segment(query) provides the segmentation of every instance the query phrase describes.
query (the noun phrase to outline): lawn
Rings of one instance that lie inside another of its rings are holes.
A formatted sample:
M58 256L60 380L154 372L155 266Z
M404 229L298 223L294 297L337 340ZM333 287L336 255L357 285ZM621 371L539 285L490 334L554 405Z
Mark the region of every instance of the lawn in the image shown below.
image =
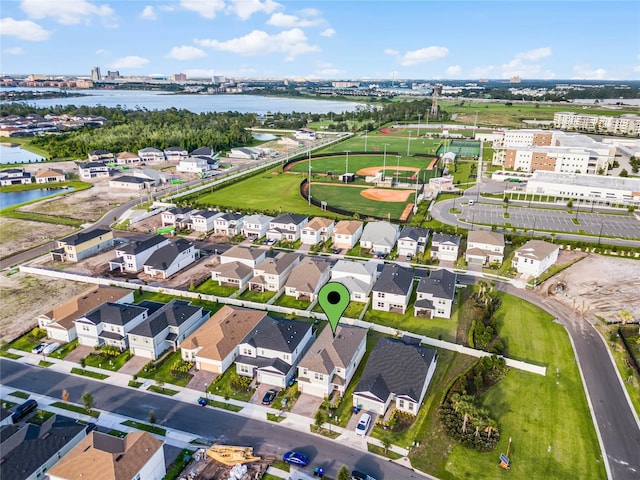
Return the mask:
M220 297L228 297L237 292L238 290L237 288L226 286L220 286L217 281L214 281L210 278L209 278L195 289L196 292L201 293L212 295Z
M408 147L410 155L419 154L434 155L442 143L442 140L437 139L417 138L417 129L402 130L396 134L384 134L376 132L370 132L367 136L366 140L367 146L366 153L370 152L373 154L384 154L385 143L387 145L386 150L388 155L387 160L389 160L389 156L398 154L406 156ZM360 135L356 135L346 140L330 146L317 152L318 153L337 153L344 154L347 150L352 151L365 152L365 137ZM421 129L421 135L425 134L426 130ZM409 132L411 132L411 139L409 139ZM378 149L377 153L374 149Z
M217 377L212 384L208 387L207 391L212 394L222 396L226 399L232 399L244 402L248 402L256 389L251 388L240 388L239 386L242 382L246 382L245 377L242 377L236 373L234 365L222 375Z
M78 368L72 368L70 373L88 377L101 380L108 378L108 375L103 374Z
M99 418L100 412L93 410L90 411L82 406L72 404L63 402L53 402L51 406L81 414L91 416L95 418Z
M263 292L259 292L250 290L246 290L243 294L238 297L240 299L253 302L260 303L267 303L277 293L269 291Z
M349 155L348 167L350 173L354 173L361 169L368 167L386 166L387 176L394 175L397 164L401 167L413 167L422 169L427 173L436 172L425 170L434 159L431 157L410 157L402 156L398 159L396 155L391 155L387 154L385 163L384 154L380 153L376 153L369 155L362 154L354 155ZM346 163L346 154L330 156L311 159L312 174L317 174L331 172L335 175L345 173ZM308 160L303 160L289 166L291 172L308 174ZM421 179L425 173L421 172Z
M86 365L98 368L100 368L116 372L133 356L129 350L125 350L125 351L116 356L111 356L98 352L92 353L85 357Z
M169 295L165 294L148 292L141 292L135 291L135 302L139 303L145 300L153 301L163 303L167 303L174 299L179 299L186 300L182 297ZM186 299L194 305L199 306L208 311L213 315L224 306L224 304L215 302L209 302L204 300L194 299Z
M296 300L295 297L290 296L282 294L274 303L274 305L302 310L306 310L310 305L310 301L300 300Z
M347 307L341 317L352 318L358 318L362 312L366 304L364 303L351 301ZM322 307L317 303L312 310L313 312L322 313L323 311Z
M38 328L34 328L29 332L10 343L7 347L7 349L14 349L29 352L35 347L39 344L45 339L46 335L46 330Z
M121 424L124 425L148 432L153 434L162 436L166 436L166 429L160 427L139 422L131 420L127 420Z
M151 369L146 365L138 372L137 377L154 379L156 382L160 382L164 384L170 384L185 387L193 376L192 374L184 375L174 375L172 368L176 362L182 362L180 351L175 351L167 354L155 364L155 368Z
M49 357L59 359L63 359L70 353L78 346L78 340L74 338L74 340L66 344L64 344L49 355Z

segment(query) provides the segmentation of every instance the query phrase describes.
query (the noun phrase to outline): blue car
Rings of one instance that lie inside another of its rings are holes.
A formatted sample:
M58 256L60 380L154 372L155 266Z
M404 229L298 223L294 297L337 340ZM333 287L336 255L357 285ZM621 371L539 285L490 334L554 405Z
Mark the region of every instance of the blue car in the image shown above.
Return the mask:
M307 456L301 453L293 451L288 451L283 456L283 461L290 464L303 467L309 464L310 460Z

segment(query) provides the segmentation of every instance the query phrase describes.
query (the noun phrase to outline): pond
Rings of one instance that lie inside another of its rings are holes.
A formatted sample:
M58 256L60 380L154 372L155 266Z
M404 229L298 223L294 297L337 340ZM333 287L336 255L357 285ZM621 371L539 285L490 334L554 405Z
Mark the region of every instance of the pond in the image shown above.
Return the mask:
M36 162L40 162L46 160L42 157L24 149L19 146L14 146L0 145L0 164L14 164ZM9 139L8 143L10 143Z
M59 193L71 191L71 188L50 188L46 189L42 189L28 190L16 192L0 192L0 208L3 209L15 205L51 196Z
M270 141L279 138L275 135L267 133L254 133L253 132L252 137L260 141Z

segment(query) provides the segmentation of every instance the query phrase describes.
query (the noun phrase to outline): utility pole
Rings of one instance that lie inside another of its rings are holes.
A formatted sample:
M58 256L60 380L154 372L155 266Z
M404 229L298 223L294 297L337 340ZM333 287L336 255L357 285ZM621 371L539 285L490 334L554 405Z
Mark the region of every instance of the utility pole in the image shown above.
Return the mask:
M383 163L382 181L384 182L385 180L386 159L386 153L387 147L389 144L387 143L383 143L385 144L381 144L384 146Z
M422 114L418 114L417 117L418 115L418 125L417 138L421 137L420 136L420 121Z

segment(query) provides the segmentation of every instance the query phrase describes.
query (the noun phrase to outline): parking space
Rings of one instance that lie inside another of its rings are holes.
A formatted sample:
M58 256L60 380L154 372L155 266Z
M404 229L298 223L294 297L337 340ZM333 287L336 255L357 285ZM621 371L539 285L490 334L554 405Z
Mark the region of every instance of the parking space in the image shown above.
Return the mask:
M296 401L291 411L293 413L304 416L310 418L314 418L316 413L323 401L322 398L307 394L301 394L299 398Z
M271 385L263 383L257 387L255 392L250 399L248 403L256 405L261 405L264 397L268 390L273 389L279 392L279 389Z

